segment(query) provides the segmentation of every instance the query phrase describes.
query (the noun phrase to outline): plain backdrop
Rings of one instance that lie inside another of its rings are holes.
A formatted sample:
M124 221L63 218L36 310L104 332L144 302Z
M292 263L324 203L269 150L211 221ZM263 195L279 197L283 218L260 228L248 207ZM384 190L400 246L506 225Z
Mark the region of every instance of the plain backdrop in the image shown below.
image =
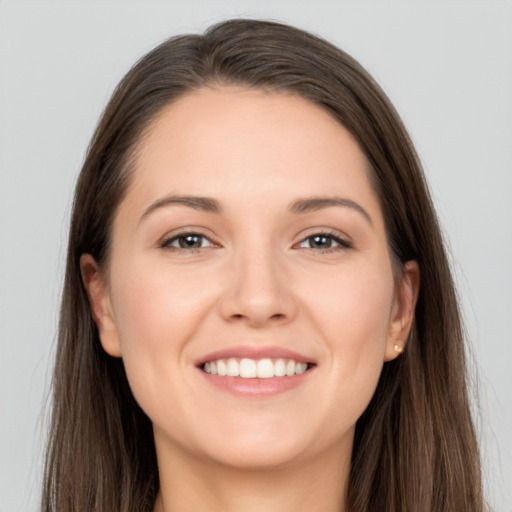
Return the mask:
M481 417L479 421L488 499L496 511L512 511L512 199L512 5L510 1L342 1L252 0L176 1L48 1L0 0L0 512L37 511L45 427L44 403L48 394L72 189L94 126L113 88L133 62L169 35L203 30L212 23L231 17L251 17L281 20L318 33L351 53L374 75L401 113L421 156L450 248L478 375Z

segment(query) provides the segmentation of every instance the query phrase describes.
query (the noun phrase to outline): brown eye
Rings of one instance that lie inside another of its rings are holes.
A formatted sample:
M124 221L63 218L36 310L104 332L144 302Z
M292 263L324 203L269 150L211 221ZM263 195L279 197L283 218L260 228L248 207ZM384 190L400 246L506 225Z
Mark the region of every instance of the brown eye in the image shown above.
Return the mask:
M164 247L182 249L186 250L189 249L199 249L204 247L208 247L213 245L211 241L206 237L202 235L193 233L185 233L171 238L165 241L162 245Z
M328 236L322 235L316 235L307 238L306 240L310 248L317 248L322 249L331 248L333 244L333 238Z

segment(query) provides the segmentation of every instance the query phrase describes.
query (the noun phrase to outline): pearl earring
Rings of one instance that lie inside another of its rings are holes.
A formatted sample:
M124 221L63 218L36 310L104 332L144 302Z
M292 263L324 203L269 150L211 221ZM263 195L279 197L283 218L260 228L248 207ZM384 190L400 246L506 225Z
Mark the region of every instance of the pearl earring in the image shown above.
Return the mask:
M396 345L394 347L394 351L398 353L399 354L401 354L403 352L404 348L402 346Z

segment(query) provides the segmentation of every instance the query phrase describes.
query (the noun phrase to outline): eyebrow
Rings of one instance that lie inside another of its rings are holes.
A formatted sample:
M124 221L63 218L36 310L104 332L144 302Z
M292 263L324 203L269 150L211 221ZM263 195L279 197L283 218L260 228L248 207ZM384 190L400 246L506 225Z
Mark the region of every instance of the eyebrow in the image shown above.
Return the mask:
M359 213L373 226L373 222L367 211L355 201L346 198L336 197L310 197L296 200L289 206L288 210L294 214L302 214L319 210L331 207L345 207L353 209ZM215 199L206 197L194 196L183 196L171 195L158 200L151 204L144 212L141 217L141 221L155 210L171 205L179 205L186 206L195 210L218 214L222 213L222 208L219 202Z
M141 217L141 221L154 211L161 208L171 205L182 205L200 211L219 214L222 210L220 203L216 200L211 198L194 196L183 196L171 195L158 200L151 204L144 212Z
M365 209L358 203L350 199L338 197L332 197L313 197L296 200L290 205L289 210L292 213L297 214L301 214L319 210L322 209L332 207L345 207L350 208L359 213L373 226L373 222L371 217Z

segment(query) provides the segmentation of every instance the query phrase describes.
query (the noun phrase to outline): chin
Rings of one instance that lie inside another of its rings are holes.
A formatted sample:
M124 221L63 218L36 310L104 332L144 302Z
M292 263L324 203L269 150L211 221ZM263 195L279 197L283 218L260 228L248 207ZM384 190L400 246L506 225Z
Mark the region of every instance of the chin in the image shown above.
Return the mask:
M313 427L314 422L278 421L274 417L272 421L253 421L250 425L238 423L209 430L207 439L202 438L200 442L203 446L203 456L222 465L240 469L251 470L276 469L292 465L313 456L318 451L322 451L323 447L319 442L319 438L325 440L326 436L319 435L318 430Z
M299 446L289 446L288 443L283 446L282 440L271 444L267 443L257 443L249 440L245 442L230 443L229 447L225 445L222 447L209 447L206 455L209 459L218 464L235 469L253 471L278 469L287 467L293 465L304 458L304 449Z

